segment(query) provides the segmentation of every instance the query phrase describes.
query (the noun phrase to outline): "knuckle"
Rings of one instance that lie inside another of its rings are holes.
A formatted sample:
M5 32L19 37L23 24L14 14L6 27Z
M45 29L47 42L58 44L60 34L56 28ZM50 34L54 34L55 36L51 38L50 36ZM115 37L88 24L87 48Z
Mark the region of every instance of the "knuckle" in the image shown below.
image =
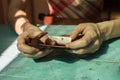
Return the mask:
M86 40L84 40L83 43L84 46L87 46L88 45L90 41Z
M31 58L31 56L25 55L24 54L25 57L30 58Z
M21 39L20 35L19 37L18 35L17 41L19 42Z
M80 55L86 54L85 50L83 49L82 48L79 52L79 56Z
M91 35L93 35L93 37L98 37L98 36L95 32Z
M99 49L100 48L96 48L95 51L98 51Z
M79 26L85 26L87 24L81 23L83 24L79 24Z
M97 37L97 34L93 31L94 32L89 32L90 36L93 38Z
M38 50L34 48L35 49L31 49L29 52L30 54L34 54L38 52Z
M98 49L97 47L96 49L94 49L89 52L94 53L99 50Z
M29 58L33 58L33 54L32 56L29 54L24 54L25 57Z
M81 55L85 54L85 50L81 49L82 50L73 50L72 52L75 54Z
M21 50L21 44L17 43L17 46L18 50L22 51Z

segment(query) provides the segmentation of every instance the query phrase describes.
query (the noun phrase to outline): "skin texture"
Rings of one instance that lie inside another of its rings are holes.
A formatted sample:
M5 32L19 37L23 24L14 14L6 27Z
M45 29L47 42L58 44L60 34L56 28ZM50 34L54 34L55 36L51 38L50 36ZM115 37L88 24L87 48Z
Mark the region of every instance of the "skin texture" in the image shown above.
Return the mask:
M76 26L76 28L71 32L70 37L71 37L73 41L69 43L65 44L66 47L72 49L70 50L65 50L71 53L81 55L86 54L93 53L99 49L103 41L111 39L116 37L120 37L120 20L118 19L115 20L107 21L96 23L82 23ZM17 46L19 50L23 53L23 55L27 57L36 59L47 55L53 50L51 49L38 49L27 44L26 42L30 42L29 41L33 42L34 38L36 38L38 36L40 37L40 41L45 44L46 40L48 40L48 36L45 35L45 36L42 35L43 31L38 28L30 23L30 22L27 15L29 14L25 12L26 7L27 6L25 6L28 0L11 0L11 2L9 6L8 17L8 21L11 26L15 31L18 35L18 41ZM54 45L55 44L54 41L49 40L51 42L46 44L50 44ZM84 35L82 37L78 37L79 33L80 34Z

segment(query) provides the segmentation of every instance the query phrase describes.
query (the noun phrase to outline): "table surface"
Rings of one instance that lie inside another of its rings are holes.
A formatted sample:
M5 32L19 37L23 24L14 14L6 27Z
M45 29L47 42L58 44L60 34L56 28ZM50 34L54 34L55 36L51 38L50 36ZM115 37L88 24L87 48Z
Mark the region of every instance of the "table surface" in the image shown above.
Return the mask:
M39 62L37 63L33 60L29 58L26 58L21 54L12 62L3 70L0 73L0 80L120 80L120 38L115 38L117 39L114 39L104 42L100 49L94 55L92 54L91 56L83 58L79 58L64 52L60 51L60 54L53 57L49 59L43 59ZM0 52L3 52L17 36L16 35L7 25L0 25L0 42L3 42L1 43L0 44ZM76 26L74 25L50 25L46 30L48 33L48 35L58 35L67 34Z

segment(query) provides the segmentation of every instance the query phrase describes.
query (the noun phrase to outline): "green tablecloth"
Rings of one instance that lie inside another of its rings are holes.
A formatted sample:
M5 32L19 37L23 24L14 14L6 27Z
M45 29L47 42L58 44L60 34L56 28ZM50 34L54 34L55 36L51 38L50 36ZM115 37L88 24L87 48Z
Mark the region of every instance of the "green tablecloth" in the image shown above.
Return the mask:
M0 73L0 80L120 80L120 38L115 38L117 39L114 39L104 42L100 49L95 54L85 58L77 58L69 54L63 53L60 54L52 58L45 60L43 60L37 63L35 63L32 59L26 58L21 54L10 64L3 70ZM60 25L56 26L54 25L50 25L46 30L48 33L48 35L55 35L68 34L72 29L75 25ZM5 28L6 30L1 30L4 25L1 25L0 28L0 37L2 33L2 37L0 40L7 37L9 38L13 35L16 37L13 32L8 29L10 28ZM9 42L7 44L4 40L2 44L2 47L0 43L0 49L5 46L6 47L8 46ZM3 34L7 32L9 32L10 33L9 36L5 37L3 35ZM2 52L1 49L0 51ZM3 31L7 31L5 32ZM4 50L3 48L2 50Z

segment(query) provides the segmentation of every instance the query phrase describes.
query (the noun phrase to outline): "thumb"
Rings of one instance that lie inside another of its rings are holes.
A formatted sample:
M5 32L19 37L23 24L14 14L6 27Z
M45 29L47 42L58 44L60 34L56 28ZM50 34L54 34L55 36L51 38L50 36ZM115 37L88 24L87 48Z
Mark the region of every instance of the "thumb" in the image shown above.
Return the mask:
M71 42L71 43L66 44L67 49L68 48L75 49L82 48L88 46L91 42L92 40L93 42L93 38L87 35L84 35L84 36Z

